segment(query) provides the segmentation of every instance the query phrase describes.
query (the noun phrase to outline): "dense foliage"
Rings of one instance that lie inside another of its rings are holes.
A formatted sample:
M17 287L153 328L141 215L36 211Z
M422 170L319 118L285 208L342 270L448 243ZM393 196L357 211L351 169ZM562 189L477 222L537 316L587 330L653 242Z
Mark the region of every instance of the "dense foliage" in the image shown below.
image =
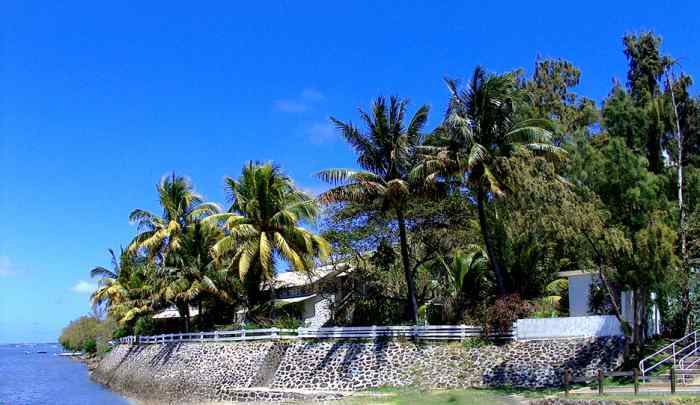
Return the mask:
M673 59L661 52L661 39L649 32L624 36L623 49L629 65L626 83L615 82L602 105L573 92L583 74L573 63L559 59L537 59L531 78L518 69L498 75L478 66L465 82L447 79L447 112L436 128L426 128L430 108L422 104L411 116L407 99L378 97L367 112L360 110L360 127L336 118L330 118L357 155L357 168L330 168L316 174L332 187L315 199L300 190L280 168L268 163L247 163L238 178L225 178L230 205L226 211L197 194L188 179L171 174L156 186L163 214L134 210L129 219L137 225L137 235L118 257L112 251L113 270L98 267L91 273L101 281L92 301L119 323L119 331L144 333L167 329L207 329L230 323L238 309L245 307L250 324L294 323L294 315L268 304L276 289L268 287L284 263L290 270L304 272L321 263L345 263L353 265L344 282L350 300L336 303L332 323L345 324L481 323L492 330L505 331L516 317L567 315L568 287L561 271L582 270L597 274L590 304L592 312L618 315L631 339L639 347L646 338L645 315L654 303L661 309L668 335L679 335L698 323L698 283L695 271L700 254L700 100L690 95L691 78L678 71ZM633 291L637 322L631 326L621 316L621 292ZM182 324L156 322L151 315L173 305L184 320ZM70 348L84 345L85 338L65 338ZM320 235L308 228L320 216ZM191 322L190 308L198 308L197 322Z
M67 326L63 330L59 339L59 343L65 348L72 351L90 353L98 352L102 353L109 350L108 342L113 339L116 328L116 322L112 319L100 319L94 316L83 316L73 321Z

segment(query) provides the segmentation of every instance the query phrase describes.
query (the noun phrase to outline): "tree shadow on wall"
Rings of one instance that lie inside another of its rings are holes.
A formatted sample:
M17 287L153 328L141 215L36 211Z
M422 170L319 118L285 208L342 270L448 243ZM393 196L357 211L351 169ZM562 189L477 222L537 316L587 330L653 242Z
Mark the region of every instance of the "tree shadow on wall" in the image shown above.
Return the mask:
M167 343L162 345L161 345L160 349L153 357L149 362L149 366L153 367L159 364L163 365L168 363L173 354L179 349L181 343Z
M536 356L528 358L527 351L522 352L523 357L506 359L494 366L485 370L482 374L482 384L489 386L535 387L550 386L561 386L564 369L572 369L574 377L593 376L598 367L608 371L618 366L618 359L624 348L624 338L612 337L572 343L573 348L554 348L550 350L563 350L573 353L562 361L552 361L553 354L548 354L546 349L542 351L536 351ZM566 343L557 343L551 340L534 343L540 345L557 345Z
M144 346L140 345L131 345L125 354L114 368L115 369L119 368L121 365L129 359L133 357L137 356L144 350Z
M131 345L126 352L117 363L116 365L109 370L106 371L103 378L105 379L104 384L109 386L111 382L114 377L114 371L119 369L125 362L131 358L139 355L145 348L141 345Z
M336 357L336 353L345 345L351 344L351 342L343 341L336 341L332 343L330 348L326 353L321 361L314 369L314 371L318 371L327 368L331 364L332 360ZM304 344L303 350L307 351L310 346L316 344L312 343Z
M364 354L365 348L371 342L359 341L339 341L333 343L324 357L314 369L314 371L319 371L330 367L335 359L338 358L338 353L342 348L346 349L338 366L339 373L342 373L343 377L350 378L354 377L352 365ZM381 367L387 363L387 359L386 352L389 346L389 340L380 338L372 341L372 348L371 353L377 368Z
M558 366L562 373L564 369L572 369L574 378L583 376L592 377L599 368L606 372L615 369L620 365L619 361L620 357L624 350L624 337L606 337L596 339L577 346L573 357L562 362Z

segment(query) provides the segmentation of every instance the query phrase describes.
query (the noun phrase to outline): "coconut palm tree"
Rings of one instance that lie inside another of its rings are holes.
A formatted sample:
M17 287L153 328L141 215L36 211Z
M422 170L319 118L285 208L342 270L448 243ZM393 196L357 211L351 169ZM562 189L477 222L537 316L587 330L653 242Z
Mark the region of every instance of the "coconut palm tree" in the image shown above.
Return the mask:
M407 296L410 316L414 322L418 323L418 307L414 277L409 261L406 219L407 204L415 189L409 181L409 174L416 163L416 149L422 142L422 130L428 118L429 107L425 104L419 108L407 125L404 123L408 101L391 96L388 107L385 98L380 97L373 103L371 115L361 110L360 115L368 130L364 132L351 124L331 118L346 140L356 150L358 163L363 170L339 169L329 169L319 172L316 176L336 186L320 195L319 199L324 203L349 202L368 207L380 206L383 211L393 211L397 218L403 269L408 291Z
M195 303L199 305L200 321L202 317L202 300L208 297L216 297L224 300L228 298L225 289L219 288L216 281L220 282L223 278L216 273L220 271L214 264L210 253L212 248L223 235L220 229L208 223L196 221L187 227L185 232L181 237L181 243L180 248L169 256L164 265L154 269L154 276L151 281L151 290L150 294L155 305L165 303L175 305L184 321L186 333L190 331L190 306Z
M92 305L96 307L104 305L110 316L114 317L121 325L135 317L151 311L152 303L148 290L149 286L147 282L149 274L152 270L142 258L135 257L127 251L122 251L118 259L113 250L109 249L112 261L113 271L99 265L90 271L92 277L99 277L98 288L90 297Z
M551 143L552 137L547 120L534 119L518 120L517 107L524 99L514 73L499 75L488 74L483 68L477 66L468 85L461 90L455 80L445 80L451 95L445 120L437 134L435 145L421 148L425 161L414 169L413 176L431 182L456 178L472 192L476 194L478 217L483 239L499 293L504 296L506 292L502 268L498 262L485 211L485 205L493 197L505 194L506 188L498 178L495 165L496 158L508 155L517 148L526 148L551 158L560 158L565 152Z
M150 260L163 264L167 256L178 249L181 245L182 236L188 226L196 220L211 214L221 212L217 204L204 202L202 197L194 192L190 179L173 174L169 176L164 176L156 187L163 212L162 217L137 208L129 215L129 220L137 225L137 236L133 239L128 248L128 252L135 253L141 251L145 253Z
M267 282L271 281L276 271L276 258L284 259L294 271L310 271L315 265L315 259L325 259L329 251L329 245L323 238L299 225L304 222L313 222L320 212L313 198L297 188L289 177L283 174L279 167L269 163L256 163L250 162L244 166L239 179L225 178L226 191L231 202L228 212L209 216L204 221L208 223L221 223L225 234L212 248L213 256L219 260L228 258L230 265L236 267L241 281L254 280L246 285L250 288L259 288L259 281Z
M90 272L91 278L99 278L97 290L93 292L90 298L93 307L96 308L104 305L104 308L109 311L111 306L125 300L128 294L127 289L121 284L120 279L121 268L120 261L122 261L125 253L122 251L119 260L112 249L108 249L111 257L111 262L113 271L101 266L94 267Z

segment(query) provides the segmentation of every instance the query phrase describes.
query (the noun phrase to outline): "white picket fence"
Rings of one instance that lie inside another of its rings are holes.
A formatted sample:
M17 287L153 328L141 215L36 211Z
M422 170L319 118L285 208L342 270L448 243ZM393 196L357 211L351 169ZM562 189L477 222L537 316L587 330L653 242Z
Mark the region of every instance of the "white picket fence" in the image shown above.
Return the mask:
M212 342L299 339L374 339L384 337L399 337L423 340L461 340L471 337L482 337L482 328L477 326L461 325L432 325L430 326L379 326L357 327L331 327L287 329L274 328L264 329L244 329L229 331L218 331L187 333L165 334L153 336L129 336L118 339L115 343L124 344L153 344L179 342ZM488 336L493 338L512 339L513 333Z

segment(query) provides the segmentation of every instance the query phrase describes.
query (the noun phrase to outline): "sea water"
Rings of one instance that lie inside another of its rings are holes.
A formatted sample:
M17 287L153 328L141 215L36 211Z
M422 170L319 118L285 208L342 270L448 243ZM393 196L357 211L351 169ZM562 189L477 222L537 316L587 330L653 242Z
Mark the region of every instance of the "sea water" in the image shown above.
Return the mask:
M58 344L2 344L0 348L0 405L124 405L130 404L127 400L104 387L90 380L87 368L84 364L67 357L54 356L62 351Z

